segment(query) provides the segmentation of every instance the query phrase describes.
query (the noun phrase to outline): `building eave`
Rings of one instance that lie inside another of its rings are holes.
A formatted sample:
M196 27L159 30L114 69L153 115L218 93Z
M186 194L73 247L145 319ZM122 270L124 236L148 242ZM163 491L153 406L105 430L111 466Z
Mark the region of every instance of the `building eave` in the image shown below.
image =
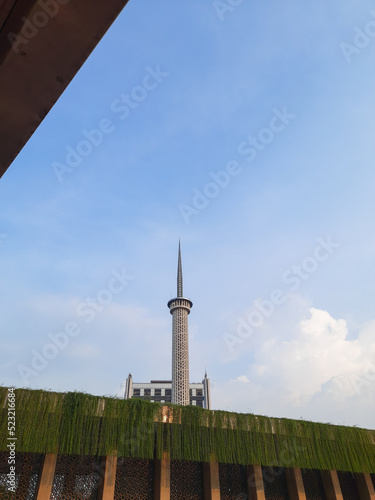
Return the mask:
M1 139L0 158L0 177L2 176L63 92L126 4L128 0L81 0L77 2L66 0L57 0L48 4L58 6L47 11L38 0L0 0L0 135Z

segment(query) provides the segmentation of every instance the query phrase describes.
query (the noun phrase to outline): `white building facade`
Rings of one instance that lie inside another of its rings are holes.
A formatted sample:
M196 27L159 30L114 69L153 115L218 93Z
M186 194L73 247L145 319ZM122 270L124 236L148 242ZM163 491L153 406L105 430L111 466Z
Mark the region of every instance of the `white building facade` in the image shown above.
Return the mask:
M148 400L152 402L167 403L172 403L172 380L153 380L148 383L141 383L133 382L132 374L129 374L125 384L125 399L132 398L138 398ZM189 383L189 400L188 404L201 407L207 409L211 409L210 388L210 382L206 373L205 376L201 383Z

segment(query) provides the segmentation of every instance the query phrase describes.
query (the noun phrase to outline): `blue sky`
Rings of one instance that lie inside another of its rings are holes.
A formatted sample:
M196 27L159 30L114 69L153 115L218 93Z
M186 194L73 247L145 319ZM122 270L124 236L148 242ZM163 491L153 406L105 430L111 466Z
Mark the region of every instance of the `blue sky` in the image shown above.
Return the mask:
M137 382L171 377L171 318L165 303L176 293L177 239L181 238L185 293L194 303L190 318L190 380L201 381L206 367L211 380L213 408L373 427L375 370L374 257L374 91L375 5L372 1L288 2L217 2L130 1L1 180L0 195L1 328L3 353L0 369L2 384L62 390L81 390L95 394L121 394L121 384L130 371ZM31 363L69 322L81 331L36 368ZM89 323L77 312L87 298L105 301ZM239 336L239 325L258 317L257 327L247 327L244 337ZM118 280L115 293L107 292L118 273L128 277L126 286ZM281 294L280 304L270 300Z

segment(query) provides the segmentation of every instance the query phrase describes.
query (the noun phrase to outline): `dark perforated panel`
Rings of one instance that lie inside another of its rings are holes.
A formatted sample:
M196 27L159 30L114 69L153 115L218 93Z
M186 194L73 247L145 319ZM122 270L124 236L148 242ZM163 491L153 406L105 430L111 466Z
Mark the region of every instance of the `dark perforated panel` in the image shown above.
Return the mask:
M219 466L220 491L221 495L221 500L237 500L240 498L247 498L248 491L247 486L247 479L245 467L241 465L229 464L224 464L220 463Z
M353 474L349 472L338 471L338 476L344 500L360 500L356 484L356 480Z
M286 480L285 471L283 468L273 467L262 467L264 485L266 500L289 500L289 498Z
M171 460L171 467L170 483L171 493L171 500L203 500L203 464L200 462Z
M301 470L306 496L306 500L326 500L321 473L319 470L303 469Z
M114 500L153 500L153 487L154 465L152 460L131 458L119 458L117 462L115 492Z
M12 499L33 500L35 496L37 482L41 467L42 455L37 454L17 453L15 459L15 464L8 463L9 455L8 451L0 454L0 499L5 500ZM10 473L10 466L14 464L16 468L15 487L16 492L15 494L9 490L10 482L9 484L7 474Z
M97 496L100 477L100 468L99 461L96 457L72 455L73 456L58 455L53 485L50 500L96 500Z

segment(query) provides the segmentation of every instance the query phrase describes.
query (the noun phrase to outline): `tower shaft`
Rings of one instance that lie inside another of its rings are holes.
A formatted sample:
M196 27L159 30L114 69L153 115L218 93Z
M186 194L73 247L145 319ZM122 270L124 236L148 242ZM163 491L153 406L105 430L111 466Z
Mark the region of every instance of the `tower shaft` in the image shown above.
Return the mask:
M175 302L172 312L173 319L172 320L172 404L188 405L190 403L189 390L189 353L188 330L188 315L190 311L190 301L179 297Z

